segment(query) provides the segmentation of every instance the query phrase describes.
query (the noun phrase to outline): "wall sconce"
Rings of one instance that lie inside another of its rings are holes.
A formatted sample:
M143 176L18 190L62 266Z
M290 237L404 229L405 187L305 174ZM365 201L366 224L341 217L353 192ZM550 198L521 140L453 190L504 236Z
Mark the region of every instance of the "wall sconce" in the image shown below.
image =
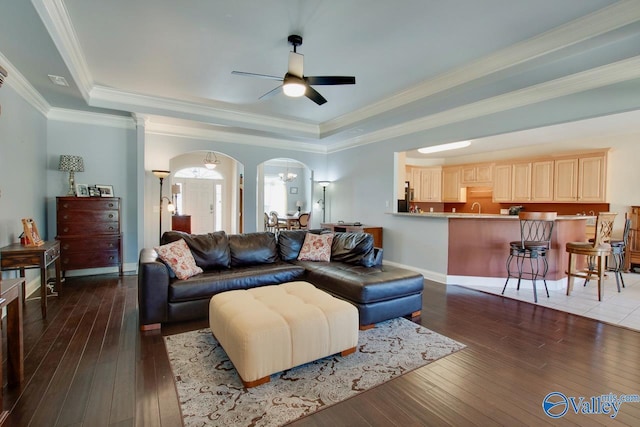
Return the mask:
M174 208L171 202L168 198L163 196L163 180L170 175L170 171L162 170L152 170L152 172L160 181L160 186L159 219L159 244L161 240L162 230L162 207L164 199L165 198L169 201L169 206Z
M74 179L74 172L84 172L83 158L81 156L69 155L60 155L59 164L59 170L69 172L69 188L67 196L75 196Z
M326 221L326 187L330 185L330 181L321 181L317 183L322 187L323 191L322 204L323 219L323 223L327 222ZM317 202L320 203L320 201Z

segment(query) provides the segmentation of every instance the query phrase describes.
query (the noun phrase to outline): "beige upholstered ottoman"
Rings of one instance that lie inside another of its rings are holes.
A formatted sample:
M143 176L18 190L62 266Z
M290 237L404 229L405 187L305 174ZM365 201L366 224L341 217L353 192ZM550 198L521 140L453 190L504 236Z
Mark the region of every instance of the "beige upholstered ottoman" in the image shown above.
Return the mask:
M252 387L268 382L272 374L337 353L348 355L355 351L358 339L358 313L356 308L348 302L335 298L306 282L298 281L274 286L259 287L248 290L234 290L217 294L211 298L209 311L211 330L226 352L238 372L245 387Z

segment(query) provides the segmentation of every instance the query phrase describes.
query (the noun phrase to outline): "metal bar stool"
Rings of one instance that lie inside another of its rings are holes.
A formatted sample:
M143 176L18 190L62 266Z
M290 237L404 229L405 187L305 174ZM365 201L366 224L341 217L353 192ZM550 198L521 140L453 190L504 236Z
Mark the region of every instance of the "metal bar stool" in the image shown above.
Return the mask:
M593 279L598 281L598 300L601 301L603 288L602 285L606 268L606 258L611 255L611 233L613 228L613 224L617 213L607 212L598 213L596 225L595 237L592 242L567 242L565 251L569 253L568 269L566 273L568 277L567 294L568 296L573 288L575 277L583 278L587 281ZM585 270L579 272L576 268L576 255L584 255L588 257L593 257Z
M544 284L547 298L549 294L546 282L546 275L548 271L548 262L546 256L551 247L551 240L553 228L557 214L556 212L519 212L520 228L520 240L510 242L510 253L506 263L507 273L508 276L503 287L502 294L504 294L508 282L511 277L518 277L517 290L519 290L522 277L527 276L531 277L533 286L534 300L537 303L537 298L536 281L538 277L542 278ZM511 272L511 264L514 258L516 259L517 271L517 276ZM530 268L530 272L525 272L523 266L526 259L529 259ZM542 271L539 263L542 260Z

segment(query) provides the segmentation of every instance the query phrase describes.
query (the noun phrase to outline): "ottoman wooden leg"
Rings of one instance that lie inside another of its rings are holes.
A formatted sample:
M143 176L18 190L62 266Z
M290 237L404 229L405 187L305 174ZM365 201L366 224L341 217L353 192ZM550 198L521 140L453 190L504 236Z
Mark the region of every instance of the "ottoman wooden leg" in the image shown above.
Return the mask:
M410 316L411 318L415 318L421 316L421 312L419 309L418 311L412 312Z
M265 376L265 377L252 381L246 381L242 380L242 382L245 388L250 388L254 387L270 382L270 376Z
M375 326L375 324L370 324L366 325L359 325L359 330L363 331L366 330L373 329Z
M349 355L355 353L356 349L356 347L352 347L352 348L347 349L341 352L340 355L344 357Z

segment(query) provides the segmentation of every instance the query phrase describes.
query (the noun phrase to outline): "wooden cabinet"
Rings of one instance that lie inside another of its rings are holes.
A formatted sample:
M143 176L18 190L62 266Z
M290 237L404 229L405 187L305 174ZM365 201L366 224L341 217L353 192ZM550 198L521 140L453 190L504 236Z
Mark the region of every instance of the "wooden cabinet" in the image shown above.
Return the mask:
M579 164L578 171L578 201L581 203L606 202L606 155L583 157L578 159Z
M597 203L606 202L606 175L607 157L606 153L596 153L559 159L555 159L554 201L561 202Z
M557 159L554 163L555 176L554 185L554 201L561 202L575 202L578 198L578 158L569 158L567 159Z
M463 165L461 170L462 180L462 186L475 185L491 185L493 181L493 164L471 164L467 165Z
M123 258L121 224L121 203L120 198L94 198L72 197L57 197L57 234L56 239L60 241L61 251L61 267L62 271L71 270L117 266L122 276L123 270Z
M442 169L442 202L466 202L466 188L463 188L461 184L462 168L460 167L446 167Z
M512 196L511 201L520 202L530 202L531 198L531 170L532 166L531 162L513 163L512 170Z
M501 164L499 165L495 165L494 170L493 193L492 200L497 203L508 202L512 200L512 164Z
M531 202L549 202L553 201L554 193L554 160L546 160L544 161L540 161L532 162L531 167Z
M181 231L187 233L191 233L191 215L172 215L171 220L171 225L172 223L171 229L175 231Z
M441 195L442 177L442 172L441 168L426 168L421 171L421 193L420 200L428 202L440 202L442 199Z
M441 168L410 167L407 171L411 187L414 191L414 197L413 201L420 202L441 202L442 171Z

